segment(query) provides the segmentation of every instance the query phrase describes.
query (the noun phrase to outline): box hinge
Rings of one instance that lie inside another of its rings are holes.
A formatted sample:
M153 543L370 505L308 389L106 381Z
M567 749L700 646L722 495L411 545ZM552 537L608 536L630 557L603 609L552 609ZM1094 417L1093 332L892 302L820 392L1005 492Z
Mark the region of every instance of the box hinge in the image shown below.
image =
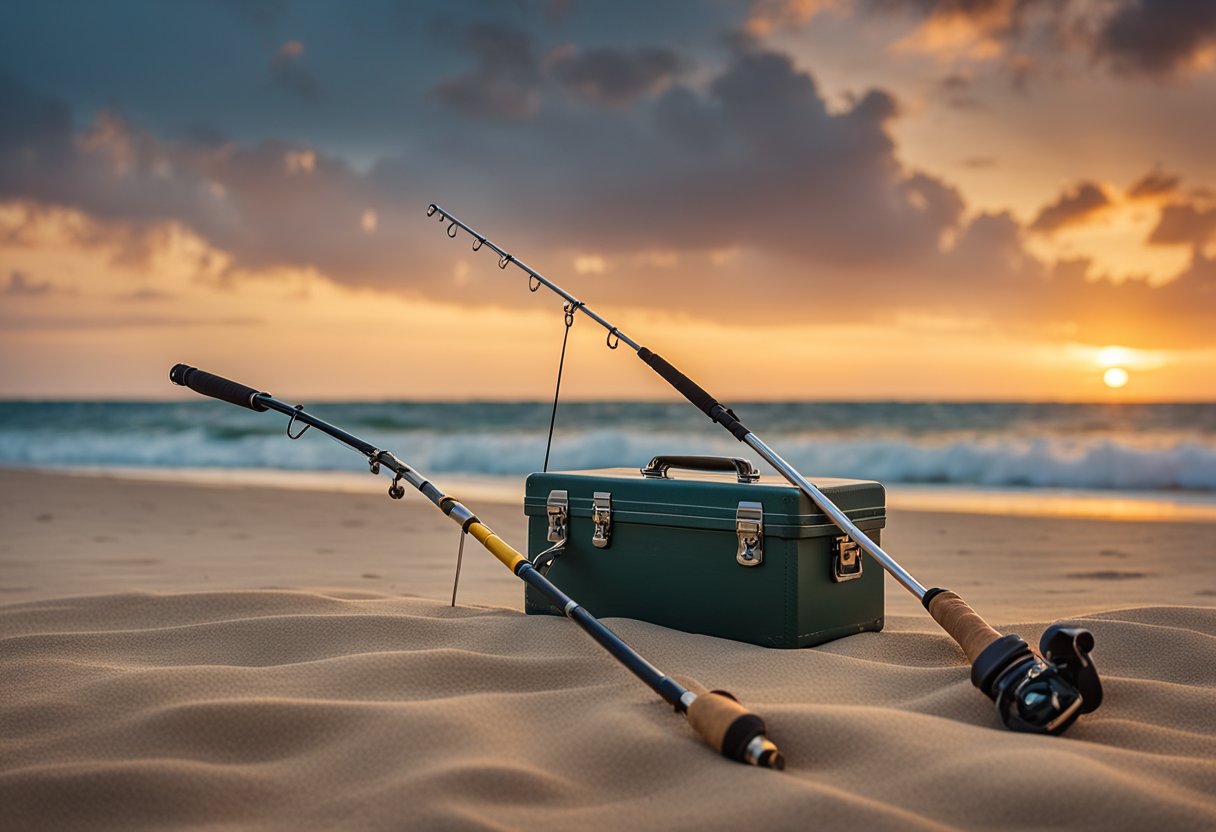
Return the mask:
M862 551L858 544L847 537L843 535L834 538L832 547L833 557L833 570L832 579L836 582L845 582L862 577Z
M609 546L612 524L611 494L607 492L593 492L592 512L593 530L592 543L596 548L605 548Z
M740 565L751 567L761 565L763 561L763 540L764 536L763 521L763 505L758 502L741 501L738 505L736 515L736 530L739 544L736 559Z
M548 522L547 541L555 543L566 539L569 518L568 503L568 492L564 490L552 490L547 498L546 511Z

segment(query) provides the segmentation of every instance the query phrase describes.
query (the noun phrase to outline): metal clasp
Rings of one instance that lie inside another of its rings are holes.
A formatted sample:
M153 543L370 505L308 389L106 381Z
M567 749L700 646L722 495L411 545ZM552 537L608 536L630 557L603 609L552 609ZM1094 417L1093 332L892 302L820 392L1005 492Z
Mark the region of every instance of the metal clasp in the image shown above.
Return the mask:
M844 582L861 578L863 569L862 558L862 551L859 545L848 537L843 535L833 538L833 571L832 578L834 582Z
M593 492L592 517L594 528L592 539L593 545L598 548L605 548L609 546L612 522L611 494L607 492Z
M757 566L763 563L763 540L764 536L762 503L742 501L738 504L736 515L736 529L739 546L736 556L737 563L749 567Z
M560 542L566 540L569 516L568 509L568 494L566 490L552 490L547 499L546 510L548 522L547 540L552 543Z

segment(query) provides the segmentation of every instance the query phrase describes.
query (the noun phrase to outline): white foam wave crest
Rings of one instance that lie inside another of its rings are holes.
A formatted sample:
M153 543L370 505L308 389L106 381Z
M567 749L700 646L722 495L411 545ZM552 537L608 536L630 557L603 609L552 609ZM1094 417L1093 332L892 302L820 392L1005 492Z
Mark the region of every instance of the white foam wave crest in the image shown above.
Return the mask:
M988 435L933 440L905 438L863 439L801 434L765 436L767 442L807 476L840 476L875 479L890 483L960 484L1007 487L1143 490L1216 490L1216 444L1191 437L1151 443L1108 437L1027 437ZM315 430L290 445L278 434L219 439L201 429L153 434L125 435L87 430L38 435L36 442L27 431L0 431L0 464L39 467L68 466L136 466L190 468L262 468L296 470L352 470L359 467L357 456ZM397 431L367 438L393 451L423 472L494 475L523 475L540 469L546 449L543 433ZM555 439L550 460L550 470L644 465L655 454L705 453L744 456L759 462L752 450L729 438L668 431L653 432L604 429L560 433Z

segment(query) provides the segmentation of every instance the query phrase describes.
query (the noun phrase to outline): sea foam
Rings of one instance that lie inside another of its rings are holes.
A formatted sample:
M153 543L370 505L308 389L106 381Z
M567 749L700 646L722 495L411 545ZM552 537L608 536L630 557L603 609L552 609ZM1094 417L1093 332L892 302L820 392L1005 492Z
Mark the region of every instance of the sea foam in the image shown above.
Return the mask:
M1131 410L1085 405L987 405L805 404L749 404L760 416L747 421L783 457L809 476L845 476L897 483L1131 490L1216 490L1216 419L1211 406L1138 406ZM258 414L207 402L183 404L0 403L0 465L31 467L100 467L249 468L321 471L353 470L360 464L347 449L314 429L292 444L282 436L286 421L275 414ZM384 404L323 404L313 412L435 474L522 476L540 468L545 455L548 410L543 404ZM745 456L758 463L757 455L686 406L675 404L582 403L562 406L550 457L551 470L643 465L657 454L709 454Z

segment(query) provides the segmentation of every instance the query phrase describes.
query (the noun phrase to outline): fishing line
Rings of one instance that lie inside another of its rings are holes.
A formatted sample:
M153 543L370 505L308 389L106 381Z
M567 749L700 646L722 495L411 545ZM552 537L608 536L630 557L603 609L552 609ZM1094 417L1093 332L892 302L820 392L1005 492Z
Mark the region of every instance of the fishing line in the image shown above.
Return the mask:
M565 327L563 336L550 422L542 472L547 472L553 438L555 422L560 393L560 388L563 375L564 361L569 335L574 322L574 312L584 304L580 302L571 302L563 305Z

